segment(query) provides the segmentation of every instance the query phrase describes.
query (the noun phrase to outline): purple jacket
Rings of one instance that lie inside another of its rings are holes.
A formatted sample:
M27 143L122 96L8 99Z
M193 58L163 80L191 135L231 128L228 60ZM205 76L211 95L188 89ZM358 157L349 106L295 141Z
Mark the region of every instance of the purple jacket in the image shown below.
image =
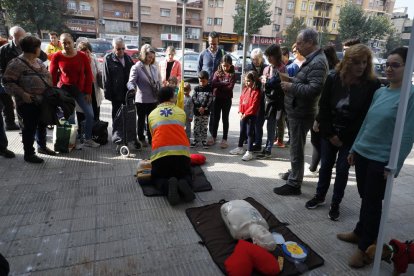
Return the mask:
M153 85L152 85L146 73L142 70L146 70L143 63L139 60L131 69L129 79L127 86L128 90L136 90L135 102L140 103L153 103L157 102L157 98L152 87L152 86L156 86L159 91L160 85L160 75L158 70L158 66L155 64L150 65L150 72L147 73L152 80Z

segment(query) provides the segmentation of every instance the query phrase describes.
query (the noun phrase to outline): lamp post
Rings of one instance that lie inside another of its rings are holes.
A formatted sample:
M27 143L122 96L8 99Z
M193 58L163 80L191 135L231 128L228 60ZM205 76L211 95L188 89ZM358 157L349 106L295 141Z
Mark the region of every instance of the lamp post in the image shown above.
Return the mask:
M185 25L186 9L186 5L188 1L189 0L181 0L182 4L182 39L181 43L182 53L181 68L181 72L182 80L184 77L184 65L185 47Z
M247 43L248 35L247 29L249 16L249 12L250 0L246 0L245 13L244 29L243 46L243 53L242 70L242 74L241 78L242 78L243 77L246 63ZM243 84L243 80L241 79L241 84L242 82ZM241 91L242 89L242 84L241 86Z
M141 0L138 0L138 12L137 17L138 33L138 49L142 48L141 47L142 42L141 33Z

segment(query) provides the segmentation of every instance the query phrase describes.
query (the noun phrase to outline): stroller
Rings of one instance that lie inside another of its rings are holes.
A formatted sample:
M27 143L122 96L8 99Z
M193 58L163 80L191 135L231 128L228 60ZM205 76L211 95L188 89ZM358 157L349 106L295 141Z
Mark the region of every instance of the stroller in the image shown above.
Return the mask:
M134 142L137 149L140 142L137 141L136 120L136 111L134 97L135 99L135 91L131 90L126 93L125 100L125 104L122 104L117 113L114 119L113 126L112 142L117 145L117 150L121 155L125 157L129 157L130 151L128 147L128 142Z

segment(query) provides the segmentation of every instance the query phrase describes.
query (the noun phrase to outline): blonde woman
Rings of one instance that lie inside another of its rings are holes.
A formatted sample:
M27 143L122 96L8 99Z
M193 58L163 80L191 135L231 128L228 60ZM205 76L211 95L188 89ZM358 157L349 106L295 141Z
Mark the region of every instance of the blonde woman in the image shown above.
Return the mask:
M139 140L143 147L148 146L145 139L144 130L147 129L148 144L151 144L151 134L148 127L146 127L146 122L148 122L148 115L157 107L157 94L160 88L160 74L158 68L155 63L155 51L148 43L142 46L140 53L140 61L135 64L131 69L129 79L127 86L128 90L133 90L137 92L135 98L138 121L137 135Z
M168 85L168 80L172 77L176 77L178 81L178 83L180 82L182 77L181 74L181 64L179 60L174 59L175 53L175 48L172 46L168 46L166 50L166 59L159 63L159 67L161 78L161 82L163 87L164 87Z

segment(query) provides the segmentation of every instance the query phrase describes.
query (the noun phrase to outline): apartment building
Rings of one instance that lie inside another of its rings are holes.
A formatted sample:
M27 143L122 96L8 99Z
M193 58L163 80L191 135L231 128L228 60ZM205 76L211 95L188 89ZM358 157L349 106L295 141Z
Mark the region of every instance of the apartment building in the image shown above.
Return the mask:
M203 8L203 1L199 0L197 1L193 1L187 4L186 4L185 27L185 48L192 49L196 51L201 51L202 46L203 32L203 15L204 17ZM182 3L177 3L177 17L176 21L177 25L181 33L183 7Z
M233 29L234 23L233 16L236 12L236 0L204 0L203 4L204 14L203 30L202 45L202 49L208 48L208 34L213 31L218 32L219 36L220 45L224 50L228 51L232 51L237 49L237 45L239 41L239 36L234 33Z
M71 29L73 35L75 39L82 36L83 37L96 38L98 25L96 19L99 18L98 9L98 2L95 0L84 0L80 1L72 0L66 0L67 13L70 17L67 21L67 25L69 29Z
M407 12L408 8L406 7L401 7L403 8L398 8L394 9L394 11L392 15L391 20L397 32L398 33L399 33L402 40L403 45L404 45L408 46L411 34L412 23L412 19L409 18Z

